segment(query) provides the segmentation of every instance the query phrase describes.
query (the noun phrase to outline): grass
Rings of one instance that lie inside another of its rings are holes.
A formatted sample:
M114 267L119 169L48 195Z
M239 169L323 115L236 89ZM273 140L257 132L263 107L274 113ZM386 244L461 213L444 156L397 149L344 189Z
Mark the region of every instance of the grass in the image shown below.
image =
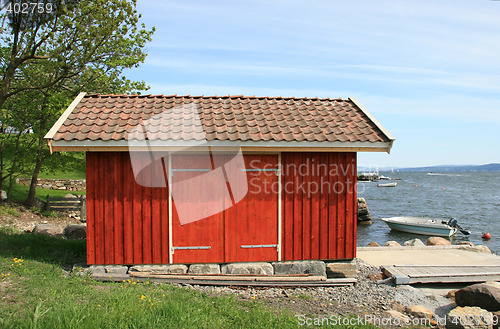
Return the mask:
M165 284L142 283L130 281L117 283L106 283L95 281L89 277L74 274L68 275L69 265L85 260L85 241L73 240L15 232L0 227L0 328L299 328L298 319L288 311L278 313L255 301L239 301L232 297L214 297L204 293Z
M65 266L81 261L85 255L85 242L28 234L22 234L0 229L0 297L0 328L205 328L298 328L296 317L288 313L278 315L259 303L237 301L233 298L212 297L207 294L167 285L149 284L133 282L111 283L96 282L88 277L75 275L63 276Z

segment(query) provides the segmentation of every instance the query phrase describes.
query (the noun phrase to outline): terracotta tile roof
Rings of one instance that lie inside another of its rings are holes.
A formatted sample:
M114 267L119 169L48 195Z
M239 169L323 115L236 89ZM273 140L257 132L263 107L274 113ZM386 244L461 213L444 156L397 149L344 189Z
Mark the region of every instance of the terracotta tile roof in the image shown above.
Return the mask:
M376 121L352 100L337 99L269 97L226 96L126 95L85 95L67 117L54 134L52 140L57 141L113 141L126 140L132 129L148 119L148 137L161 139L180 138L184 140L197 139L200 131L208 141L278 141L351 142L390 142L393 138L381 128ZM183 106L195 106L201 122L201 127L182 116ZM169 113L168 117L161 117L160 113Z

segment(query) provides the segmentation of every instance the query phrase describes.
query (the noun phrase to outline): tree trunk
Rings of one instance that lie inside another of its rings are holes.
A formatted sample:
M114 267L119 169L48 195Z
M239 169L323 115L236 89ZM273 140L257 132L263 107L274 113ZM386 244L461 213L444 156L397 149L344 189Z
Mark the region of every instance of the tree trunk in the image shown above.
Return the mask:
M28 196L26 201L26 205L31 207L35 205L35 192L38 176L42 166L43 160L43 137L39 142L37 155L35 167L32 176Z

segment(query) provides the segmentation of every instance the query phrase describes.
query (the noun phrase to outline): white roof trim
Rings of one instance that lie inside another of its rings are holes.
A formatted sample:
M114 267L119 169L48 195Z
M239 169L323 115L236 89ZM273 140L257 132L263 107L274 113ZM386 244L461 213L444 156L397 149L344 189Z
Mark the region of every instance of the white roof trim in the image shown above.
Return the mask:
M44 138L47 139L52 139L59 129L64 123L68 117L81 100L86 94L85 92L81 92L73 101L56 122L45 136Z
M353 97L349 97L349 101L350 100L374 123L391 141L391 145L395 139L370 113L354 98Z
M219 147L266 147L273 148L277 147L282 148L311 147L324 148L385 148L390 149L391 143L387 142L339 142L297 141L288 142L270 141L212 141L204 143L203 141L165 141L157 140L147 142L147 147L198 147L202 146ZM107 147L111 148L136 147L142 147L146 145L144 141L131 141L121 140L117 141L113 140L109 141L95 140L96 141L86 140L81 141L77 140L68 141L62 140L51 140L52 147L80 147L84 148L93 147Z

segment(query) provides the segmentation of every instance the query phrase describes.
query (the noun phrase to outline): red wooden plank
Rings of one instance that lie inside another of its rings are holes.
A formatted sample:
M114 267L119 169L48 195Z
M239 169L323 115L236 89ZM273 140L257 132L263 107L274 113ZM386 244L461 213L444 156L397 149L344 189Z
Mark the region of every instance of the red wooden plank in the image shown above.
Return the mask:
M87 227L87 235L86 239L87 243L86 245L87 249L87 264L96 264L95 255L95 210L94 211L95 205L96 171L98 167L95 161L96 158L95 153L87 152L86 155L86 177L87 189L86 193L87 201L86 199L87 204L86 208L87 214L86 213Z
M123 204L124 189L121 185L123 181L123 155L127 154L115 152L114 155L115 163L112 182L113 192L113 206L114 212L113 216L114 242L114 248L115 252L114 259L114 264L123 264L124 260L124 249Z
M160 264L162 259L161 250L161 208L162 187L157 187L152 189L152 207L151 211L152 223L152 263ZM155 161L152 170L153 177L155 180L159 180L163 178L163 172L161 158Z
M323 166L320 173L320 182L321 186L320 195L319 226L319 230L320 234L319 238L320 242L319 251L319 259L328 259L329 255L328 254L328 229L329 231L328 222L328 206L329 196L332 191L329 175L331 167L330 166L329 157L327 153L320 153L320 162Z
M282 163L283 179L282 183L283 211L283 233L282 237L283 245L283 260L293 260L294 242L294 195L293 190L294 192L293 157L291 153L282 153Z
M311 252L312 218L311 209L312 199L310 186L312 181L310 173L312 169L311 160L311 155L308 153L304 153L302 159L303 160L302 164L307 171L307 173L302 174L303 184L304 193L303 197L302 216L303 234L302 238L303 250L302 259L311 259Z
M346 178L344 174L346 167L346 153L339 153L339 182L341 182L339 189L337 207L337 214L338 218L337 227L337 257L341 259L345 258L345 233L346 211L345 212L346 204Z
M346 203L345 214L346 218L345 227L345 258L351 258L353 253L352 246L352 235L353 227L352 229L353 215L353 208L354 208L352 196L354 192L353 190L352 157L352 153L345 153L346 163L345 175L346 179Z
M113 152L108 154L102 153L102 159L105 164L104 169L104 181L105 199L104 220L105 258L105 264L113 264L115 259L114 236L114 213L113 196L114 192L113 179L113 175L116 168L116 153ZM107 160L110 162L106 164Z
M143 252L143 261L146 265L152 263L152 218L151 214L152 192L152 188L147 186L143 188L142 210L143 230L143 238L142 242ZM147 178L147 182L152 182L152 167L150 162L149 165L143 170Z
M333 165L334 170L330 176L330 180L332 187L332 192L329 198L329 244L329 248L328 259L335 259L338 257L337 250L337 230L338 216L337 211L338 193L338 186L339 176L338 172L339 168L338 163L338 153L330 153L329 155L330 161Z
M319 159L319 154L313 152L310 156L311 161L310 182L311 182L308 188L311 198L311 229L310 246L311 250L310 257L312 259L319 259L320 231L319 225L320 223L320 211L321 185L321 179L318 171L320 171L322 165Z
M133 230L134 236L133 235L134 264L144 264L143 255L142 244L143 216L142 212L143 196L143 188L139 185L134 176L131 186L134 191L132 205L133 203Z
M129 156L127 155L122 158L123 163L122 178L122 183L125 188L122 195L123 197L123 226L124 242L123 240L124 248L124 264L133 264L133 223L132 219L133 213L133 208L132 204L133 196L133 174Z
M293 153L294 175L294 186L293 190L294 202L294 252L293 259L298 260L303 259L303 223L302 225L303 219L302 211L303 203L303 191L300 187L303 181L303 175L300 174L298 170L302 162L303 153Z
M105 181L104 171L104 167L105 163L101 152L95 154L96 159L95 160L96 166L94 169L97 173L97 180L95 190L95 196L96 194L95 203L95 233L96 249L95 258L96 264L105 264L105 250L104 246L105 242L104 227L104 217L105 197L104 190L100 182Z

